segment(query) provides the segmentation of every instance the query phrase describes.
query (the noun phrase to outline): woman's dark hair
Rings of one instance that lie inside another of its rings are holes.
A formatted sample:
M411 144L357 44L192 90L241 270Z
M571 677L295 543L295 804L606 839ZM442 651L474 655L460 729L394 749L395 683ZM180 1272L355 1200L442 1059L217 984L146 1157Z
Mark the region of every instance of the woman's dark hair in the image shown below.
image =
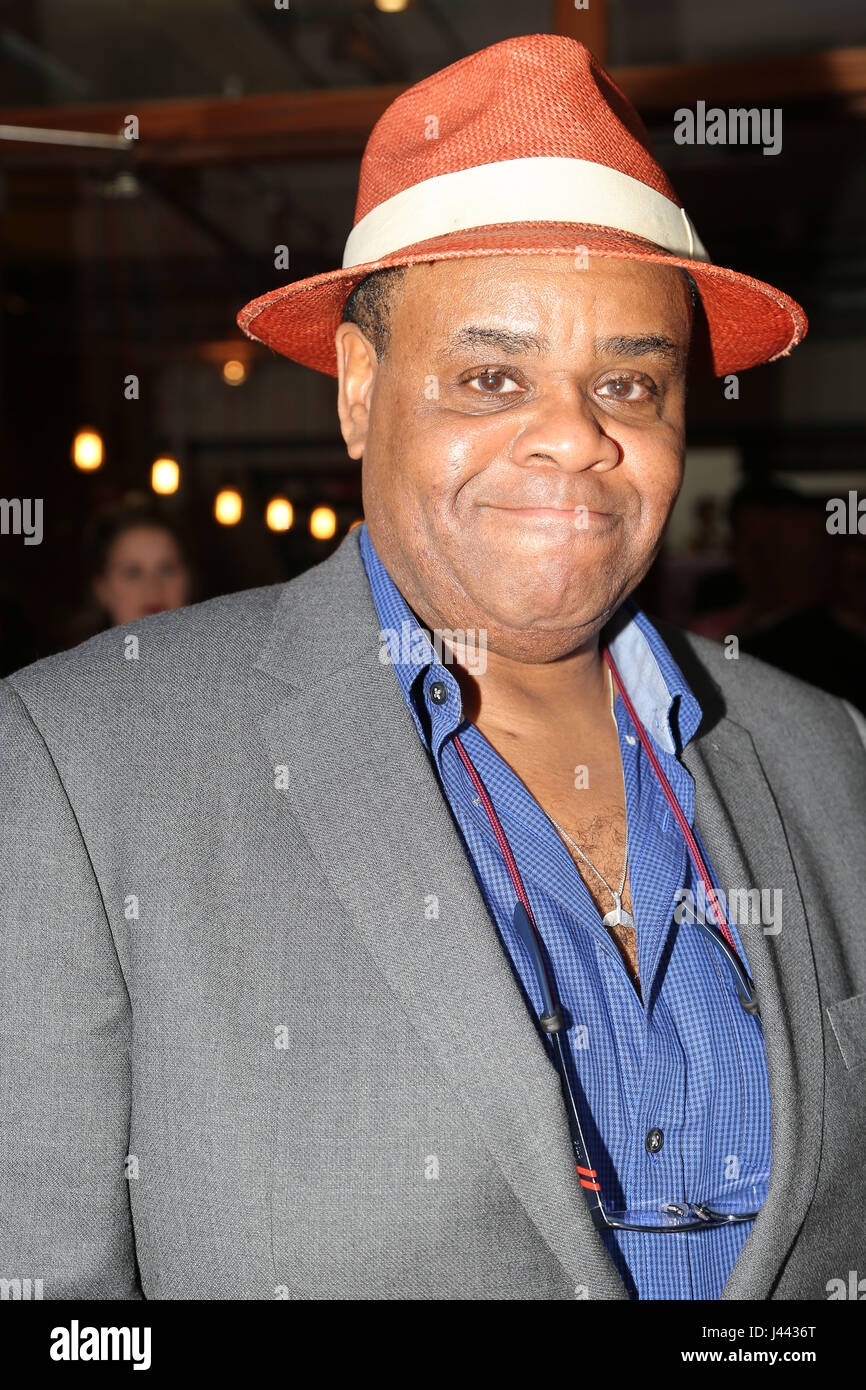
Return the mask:
M187 543L181 527L161 509L159 505L145 496L135 494L117 505L99 512L91 520L83 535L83 554L86 577L89 582L104 574L112 546L118 538L129 531L143 527L166 531L173 537L186 563L189 564Z
M143 527L165 531L171 535L177 544L190 576L190 602L194 602L197 579L197 567L190 557L190 550L183 528L146 494L133 493L126 496L120 503L100 511L93 516L82 535L81 562L82 596L77 608L60 624L59 633L64 645L74 645L108 627L108 616L94 597L93 581L104 574L111 549L116 540L129 531Z

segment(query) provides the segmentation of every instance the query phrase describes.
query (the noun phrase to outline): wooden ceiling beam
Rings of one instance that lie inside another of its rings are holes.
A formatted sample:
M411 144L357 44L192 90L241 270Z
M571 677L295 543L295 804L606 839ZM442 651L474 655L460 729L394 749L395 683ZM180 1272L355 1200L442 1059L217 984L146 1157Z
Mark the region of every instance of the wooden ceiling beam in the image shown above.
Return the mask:
M117 135L129 114L138 116L140 137L125 150L80 150L0 140L0 164L97 164L127 159L132 164L177 166L279 159L359 157L374 122L404 88L402 84L355 89L267 94L231 99L195 99L0 110L0 125ZM861 110L866 90L866 45L791 57L610 68L611 75L647 120L703 100L709 105L787 105L826 100L844 101Z
M857 98L866 94L866 46L853 46L794 56L730 61L707 61L645 66L621 66L610 69L611 75L641 113L665 113L701 100L710 105L746 105L772 106L782 102L792 103Z
M139 138L128 142L128 150L88 151L0 140L0 160L17 157L31 163L53 158L54 162L75 158L96 163L127 157L132 163L191 164L261 159L358 155L378 117L405 88L404 83L357 89L279 93L232 98L176 99L107 104L0 110L0 126L17 126L94 132L99 135L117 135L130 115L138 118Z

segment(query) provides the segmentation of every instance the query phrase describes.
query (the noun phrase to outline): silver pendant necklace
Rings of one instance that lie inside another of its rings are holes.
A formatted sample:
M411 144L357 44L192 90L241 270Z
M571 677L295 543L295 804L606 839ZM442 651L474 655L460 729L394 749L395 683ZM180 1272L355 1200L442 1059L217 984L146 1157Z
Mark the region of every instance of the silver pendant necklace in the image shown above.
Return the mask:
M601 882L614 899L614 908L603 917L602 922L605 927L620 925L633 928L635 924L633 916L622 908L622 895L624 890L628 861L628 853L627 842L620 886L618 890L611 888L596 867L571 837L552 817L548 816L560 835L570 844ZM612 680L608 670L608 679L610 683L611 711L613 715L613 691Z
M550 815L549 818L561 836L571 845L601 882L614 899L614 908L604 916L602 920L605 927L621 925L628 927L635 927L634 917L622 908L622 898L627 870L628 856L627 847L624 861L621 882L618 890L612 889L595 866L570 836Z

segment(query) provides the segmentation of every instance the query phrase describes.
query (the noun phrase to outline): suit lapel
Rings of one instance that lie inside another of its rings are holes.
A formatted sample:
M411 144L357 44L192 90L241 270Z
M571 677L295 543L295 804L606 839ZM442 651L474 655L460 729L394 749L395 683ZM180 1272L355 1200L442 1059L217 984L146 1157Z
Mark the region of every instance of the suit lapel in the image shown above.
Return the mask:
M696 781L695 820L722 888L759 888L782 889L781 931L768 936L760 926L739 929L758 994L765 1037L770 1095L772 1153L769 1194L726 1284L723 1299L768 1299L809 1206L817 1179L820 1152L824 1078L822 1028L819 995L805 911L781 818L749 732L729 718L723 718L686 749L683 760ZM684 672L701 700L694 673Z

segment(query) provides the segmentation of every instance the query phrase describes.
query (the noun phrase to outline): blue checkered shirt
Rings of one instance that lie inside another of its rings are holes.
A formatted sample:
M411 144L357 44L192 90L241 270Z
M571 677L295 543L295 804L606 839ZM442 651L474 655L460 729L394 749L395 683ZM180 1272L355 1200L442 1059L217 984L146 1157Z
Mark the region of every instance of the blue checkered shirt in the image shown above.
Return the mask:
M452 740L457 731L491 798L519 869L553 970L561 1004L574 1023L567 1033L569 1058L589 1110L584 1128L607 1208L640 1207L665 1200L709 1200L770 1169L769 1096L762 1026L741 1008L727 965L698 929L673 920L679 889L698 890L684 840L619 695L615 704L625 786L630 883L644 1005L568 851L534 797L476 727L463 718L459 686L418 623L378 556L363 524L359 544L380 621L381 640L389 643L395 674L458 826L485 901L533 1016L543 1012L539 989L511 923L516 895L495 835ZM637 606L627 599L629 620L609 643L620 677L693 831L694 781L678 757L701 723L701 709L657 631ZM753 1222L690 1232L602 1231L602 1238L632 1299L718 1299ZM645 1139L654 1128L663 1132L662 1147L651 1154ZM434 682L444 682L448 698L437 704L429 695ZM734 925L730 929L740 960L749 963Z

